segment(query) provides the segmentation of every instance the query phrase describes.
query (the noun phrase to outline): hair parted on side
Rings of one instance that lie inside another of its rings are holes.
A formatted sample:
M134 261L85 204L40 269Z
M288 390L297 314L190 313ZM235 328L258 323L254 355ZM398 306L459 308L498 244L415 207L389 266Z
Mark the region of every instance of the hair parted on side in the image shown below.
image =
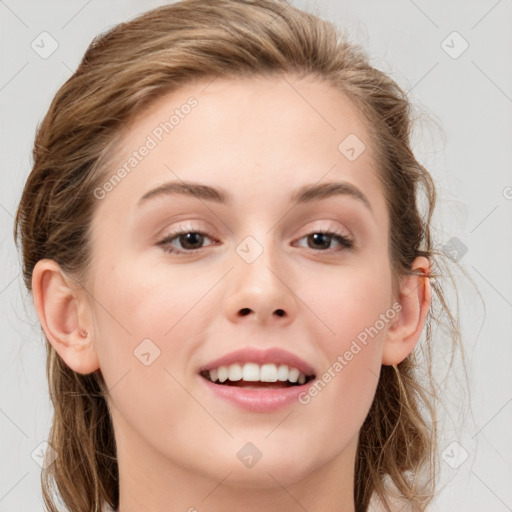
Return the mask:
M430 276L434 297L422 341L424 357L420 365L416 351L395 367L383 365L374 400L360 432L355 471L354 496L357 512L367 511L373 495L388 509L392 486L397 497L409 502L411 510L424 511L434 494L436 473L436 402L439 394L432 374L431 357L434 323L447 321L453 350L462 349L457 319L449 310L437 273L442 255L435 251L431 238L430 223L436 200L435 188L429 173L418 163L410 147L411 106L404 92L389 76L371 66L363 50L350 42L334 25L281 0L186 0L163 6L116 26L93 40L76 71L58 91L37 132L33 152L33 168L25 186L15 220L14 237L22 243L24 285L30 290L33 267L42 258L53 259L80 282L85 282L90 264L90 224L97 202L93 192L105 179L111 154L129 122L155 100L196 80L212 80L218 77L235 79L286 74L323 80L345 94L360 111L372 138L390 219L389 249L395 279L410 273L413 260L420 255L428 258L435 268ZM100 371L85 375L75 373L63 362L46 339L49 390L55 412L48 442L60 455L42 474L42 489L47 510L57 510L54 493L58 492L67 508L75 512L100 511L104 502L115 508L119 506L118 470L114 434L106 398L108 391ZM417 202L421 192L426 200L426 213L422 214ZM426 383L419 378L424 371Z

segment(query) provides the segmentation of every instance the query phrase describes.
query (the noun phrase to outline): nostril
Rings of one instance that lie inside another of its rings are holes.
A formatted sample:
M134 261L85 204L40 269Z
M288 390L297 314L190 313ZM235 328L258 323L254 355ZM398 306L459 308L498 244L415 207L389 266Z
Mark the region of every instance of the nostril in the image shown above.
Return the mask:
M240 315L243 316L245 316L249 314L252 310L249 308L242 308L240 311ZM281 317L285 316L285 314L284 310L280 309L276 309L278 310L275 310L275 314Z

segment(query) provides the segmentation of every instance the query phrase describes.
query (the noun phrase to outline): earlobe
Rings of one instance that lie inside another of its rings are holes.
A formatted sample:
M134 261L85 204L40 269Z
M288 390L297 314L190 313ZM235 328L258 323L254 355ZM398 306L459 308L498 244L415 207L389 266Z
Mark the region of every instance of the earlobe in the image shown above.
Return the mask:
M34 268L32 276L32 290L35 308L43 330L49 341L67 365L77 373L87 374L99 369L99 363L93 342L93 333L90 310L86 298L77 285L66 275L55 261L48 259L42 259L37 262Z
M430 263L426 257L417 257L413 263L412 270L418 272L413 275L408 275L402 278L399 297L401 308L400 312L389 328L384 341L382 360L382 365L397 365L407 357L414 349L421 335L431 301L431 290L429 277L430 271Z

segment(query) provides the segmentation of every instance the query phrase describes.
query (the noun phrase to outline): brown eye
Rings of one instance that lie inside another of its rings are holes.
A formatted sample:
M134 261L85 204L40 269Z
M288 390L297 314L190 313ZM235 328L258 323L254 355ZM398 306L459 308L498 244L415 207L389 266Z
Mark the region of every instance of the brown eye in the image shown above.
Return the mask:
M324 249L328 249L330 245L333 237L325 233L315 233L308 236L308 246L313 249L317 248Z
M200 248L204 239L203 234L196 232L191 232L189 233L182 234L177 237L181 244L183 248L188 249L195 249Z
M302 237L307 239L307 247L309 248L323 251L336 248L330 247L333 241L337 243L341 248L338 247L338 250L349 249L353 247L353 242L343 235L339 233L327 232L314 232Z
M180 253L193 252L202 248L206 239L211 239L207 234L202 232L188 230L190 231L180 231L172 233L157 243L158 246L162 246L165 252L174 253Z

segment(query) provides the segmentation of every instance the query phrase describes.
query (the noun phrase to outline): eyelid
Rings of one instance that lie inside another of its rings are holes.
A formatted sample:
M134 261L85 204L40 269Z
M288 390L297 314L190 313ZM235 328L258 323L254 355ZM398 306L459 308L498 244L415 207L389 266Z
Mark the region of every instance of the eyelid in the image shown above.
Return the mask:
M201 221L187 220L179 223L165 235L158 235L158 239L166 238L179 234L185 231L196 232L210 236L214 230L211 226L207 226L203 223L201 226ZM352 234L346 227L341 228L332 221L326 224L325 221L318 221L317 219L316 224L307 228L301 228L300 231L305 233L300 237L316 232L332 232L341 235L351 240L355 240Z
M167 238L170 236L174 236L183 232L197 232L207 234L211 234L214 230L212 226L208 224L198 220L186 220L184 221L178 222L170 228L167 228L161 232L163 233L157 236L158 239L162 239Z
M336 229L312 229L307 232L302 236L299 237L295 240L299 241L308 236L315 233L322 233L329 236L333 239L338 239L338 242L341 243L342 249L331 248L326 250L322 250L316 251L311 248L306 248L315 252L326 253L334 252L342 250L354 250L356 246L355 241L352 237L341 232Z
M313 221L313 223L308 223L306 228L300 230L301 232L304 231L304 235L310 234L313 232L330 232L338 234L344 237L353 241L354 237L349 229L345 227L340 227L340 223L329 219L327 220L321 220Z
M218 240L214 237L210 235L211 231L210 228L203 229L190 220L183 224L179 224L165 235L161 236L156 245L163 247L165 252L183 255L194 255L211 246L218 245ZM334 227L332 221L330 225L312 226L307 229L303 229L303 235L294 238L294 242L299 241L308 236L315 233L322 233L330 236L334 239L339 238L338 243L341 243L341 248L331 248L323 250L316 250L312 248L306 248L309 250L326 254L340 251L353 250L356 246L354 238L348 229L343 230L339 227L335 226ZM170 243L181 235L190 232L197 233L213 241L214 243L195 249L186 250L177 248Z

